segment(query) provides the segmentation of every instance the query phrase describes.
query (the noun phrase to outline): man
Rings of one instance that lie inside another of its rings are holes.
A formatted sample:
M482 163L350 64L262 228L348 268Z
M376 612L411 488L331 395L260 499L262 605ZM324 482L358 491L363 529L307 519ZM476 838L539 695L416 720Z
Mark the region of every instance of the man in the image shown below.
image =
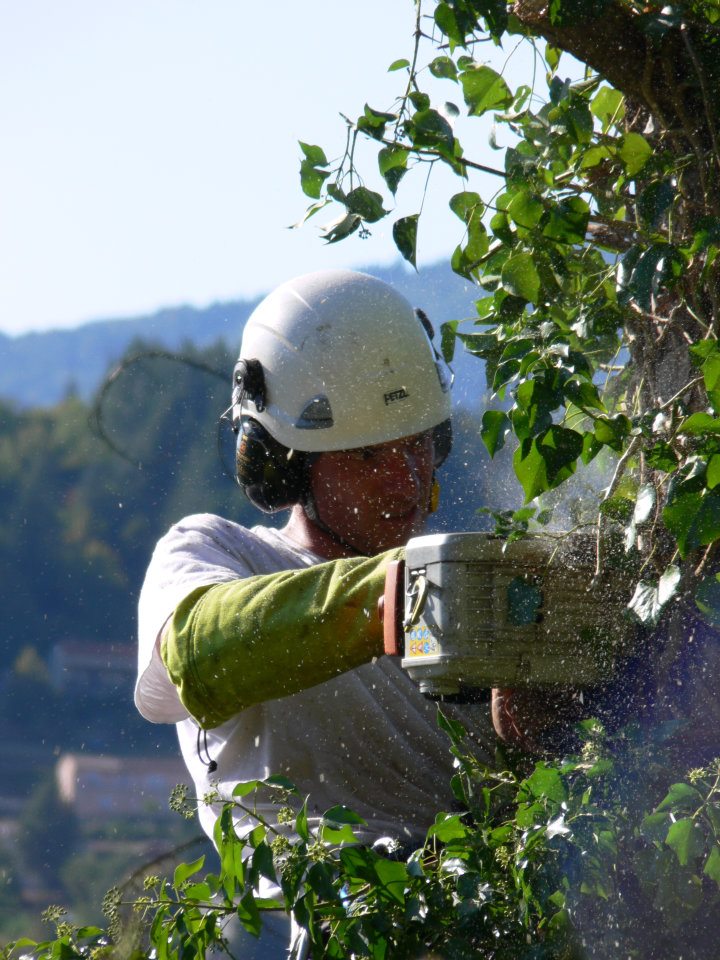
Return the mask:
M365 274L326 270L284 283L260 304L247 323L234 379L233 418L238 435L237 478L251 500L264 511L291 509L283 530L260 526L248 530L220 517L199 514L179 522L157 545L140 598L140 650L136 705L153 722L176 722L183 756L201 798L214 784L227 796L238 781L284 774L309 796L309 814L317 818L331 805L343 802L367 819L367 840L390 834L410 839L425 832L437 812L451 805L452 758L436 721L436 707L421 695L394 658L384 657L377 608L388 563L408 539L420 532L437 495L436 471L450 450L450 373L434 348L428 321L391 287ZM492 739L486 707L463 707L463 719L484 749ZM199 815L210 837L218 809L205 805Z

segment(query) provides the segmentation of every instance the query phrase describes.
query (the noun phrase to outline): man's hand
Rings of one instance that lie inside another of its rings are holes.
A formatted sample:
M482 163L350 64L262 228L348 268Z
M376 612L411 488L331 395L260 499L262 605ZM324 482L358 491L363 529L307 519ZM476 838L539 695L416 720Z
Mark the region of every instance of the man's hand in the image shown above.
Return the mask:
M574 726L582 718L584 710L583 700L578 691L571 688L554 688L526 687L513 689L495 688L492 692L492 719L495 730L499 737L510 746L528 753L542 753L548 750L558 750L570 745Z

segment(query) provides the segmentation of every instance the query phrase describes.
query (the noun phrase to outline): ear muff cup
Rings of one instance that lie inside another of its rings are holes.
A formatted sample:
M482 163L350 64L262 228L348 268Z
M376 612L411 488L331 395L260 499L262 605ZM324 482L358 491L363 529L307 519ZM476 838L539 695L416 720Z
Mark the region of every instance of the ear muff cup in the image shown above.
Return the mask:
M239 424L236 452L236 480L250 501L263 512L270 513L289 508L303 499L307 482L307 456L301 452L292 451L274 439L258 421L244 417Z
M447 419L434 427L433 432L434 458L434 465L436 469L441 466L450 454L452 447L453 437L451 420Z

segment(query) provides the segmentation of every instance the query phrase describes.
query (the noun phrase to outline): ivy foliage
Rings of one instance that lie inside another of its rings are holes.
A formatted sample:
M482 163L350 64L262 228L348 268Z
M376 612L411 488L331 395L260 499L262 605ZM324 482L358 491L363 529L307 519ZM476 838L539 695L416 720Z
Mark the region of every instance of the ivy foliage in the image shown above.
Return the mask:
M373 847L363 844L363 819L344 806L336 806L313 820L291 783L279 777L239 784L225 803L215 794L193 802L184 787L177 787L170 805L190 818L200 803L221 805L214 838L219 852L219 870L207 874L203 857L177 866L171 878L146 877L143 894L128 901L118 888L104 898L109 927L74 927L59 906L45 915L55 926L55 936L41 943L25 939L6 945L3 960L30 954L40 960L77 960L102 957L205 958L207 951L227 948L224 931L231 917L253 936L261 935L264 912L279 909L293 915L315 958L489 957L498 960L616 957L619 942L626 957L713 956L720 905L720 767L715 763L669 785L648 760L647 744L628 731L612 741L595 721L584 724L584 744L577 756L490 768L473 757L460 724L439 715L457 765L452 786L458 809L439 813L418 848L408 850L389 838ZM257 891L260 880L270 881L276 897L261 897Z
M445 325L443 347L448 360L458 344L484 361L488 385L498 403L483 416L482 437L492 455L512 436L515 471L527 504L559 487L602 453L619 464L595 518L600 533L605 520L632 513L640 491L650 484L656 493L652 514L628 529L628 542L641 548L648 562L645 579L654 591L678 562L705 567L720 537L720 364L718 300L720 130L720 11L715 3L686 0L669 4L655 0L555 0L548 4L494 0L417 0L414 48L389 67L400 80L397 99L385 110L366 105L361 116L348 123L347 147L339 159L330 161L322 149L303 145L302 187L313 200L308 216L330 204L344 211L322 234L331 243L369 230L381 218L392 218L395 201L412 175L429 179L437 166L451 169L458 186L446 199L458 222L459 241L451 255L452 269L478 287L475 318ZM535 66L533 84L513 84L513 55L500 72L484 61L488 44L505 47L530 46ZM420 211L395 218L391 231L400 254L415 266L424 217ZM501 138L510 143L494 169L478 159L475 120L492 118L491 146ZM357 159L360 139L376 142L377 170ZM563 78L564 53L574 54L582 69L576 82ZM648 624L656 621L657 605L637 604L632 609ZM478 186L480 173L494 175L496 189Z

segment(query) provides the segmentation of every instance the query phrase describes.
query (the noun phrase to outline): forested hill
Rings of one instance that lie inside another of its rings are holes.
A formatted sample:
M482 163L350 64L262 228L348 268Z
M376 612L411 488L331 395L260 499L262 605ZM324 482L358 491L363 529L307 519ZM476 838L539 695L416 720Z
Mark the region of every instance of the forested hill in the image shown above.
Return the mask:
M110 365L124 353L132 341L140 337L174 350L187 343L203 349L222 340L233 350L237 349L244 323L258 300L248 300L214 304L204 309L183 306L165 309L149 316L92 322L73 329L33 333L10 338L0 333L0 396L20 407L55 405L71 391L86 400L94 393ZM369 267L368 271L395 285L414 303L423 307L436 325L447 320L474 314L472 303L478 292L443 264L421 269L417 275L399 264L391 268Z

